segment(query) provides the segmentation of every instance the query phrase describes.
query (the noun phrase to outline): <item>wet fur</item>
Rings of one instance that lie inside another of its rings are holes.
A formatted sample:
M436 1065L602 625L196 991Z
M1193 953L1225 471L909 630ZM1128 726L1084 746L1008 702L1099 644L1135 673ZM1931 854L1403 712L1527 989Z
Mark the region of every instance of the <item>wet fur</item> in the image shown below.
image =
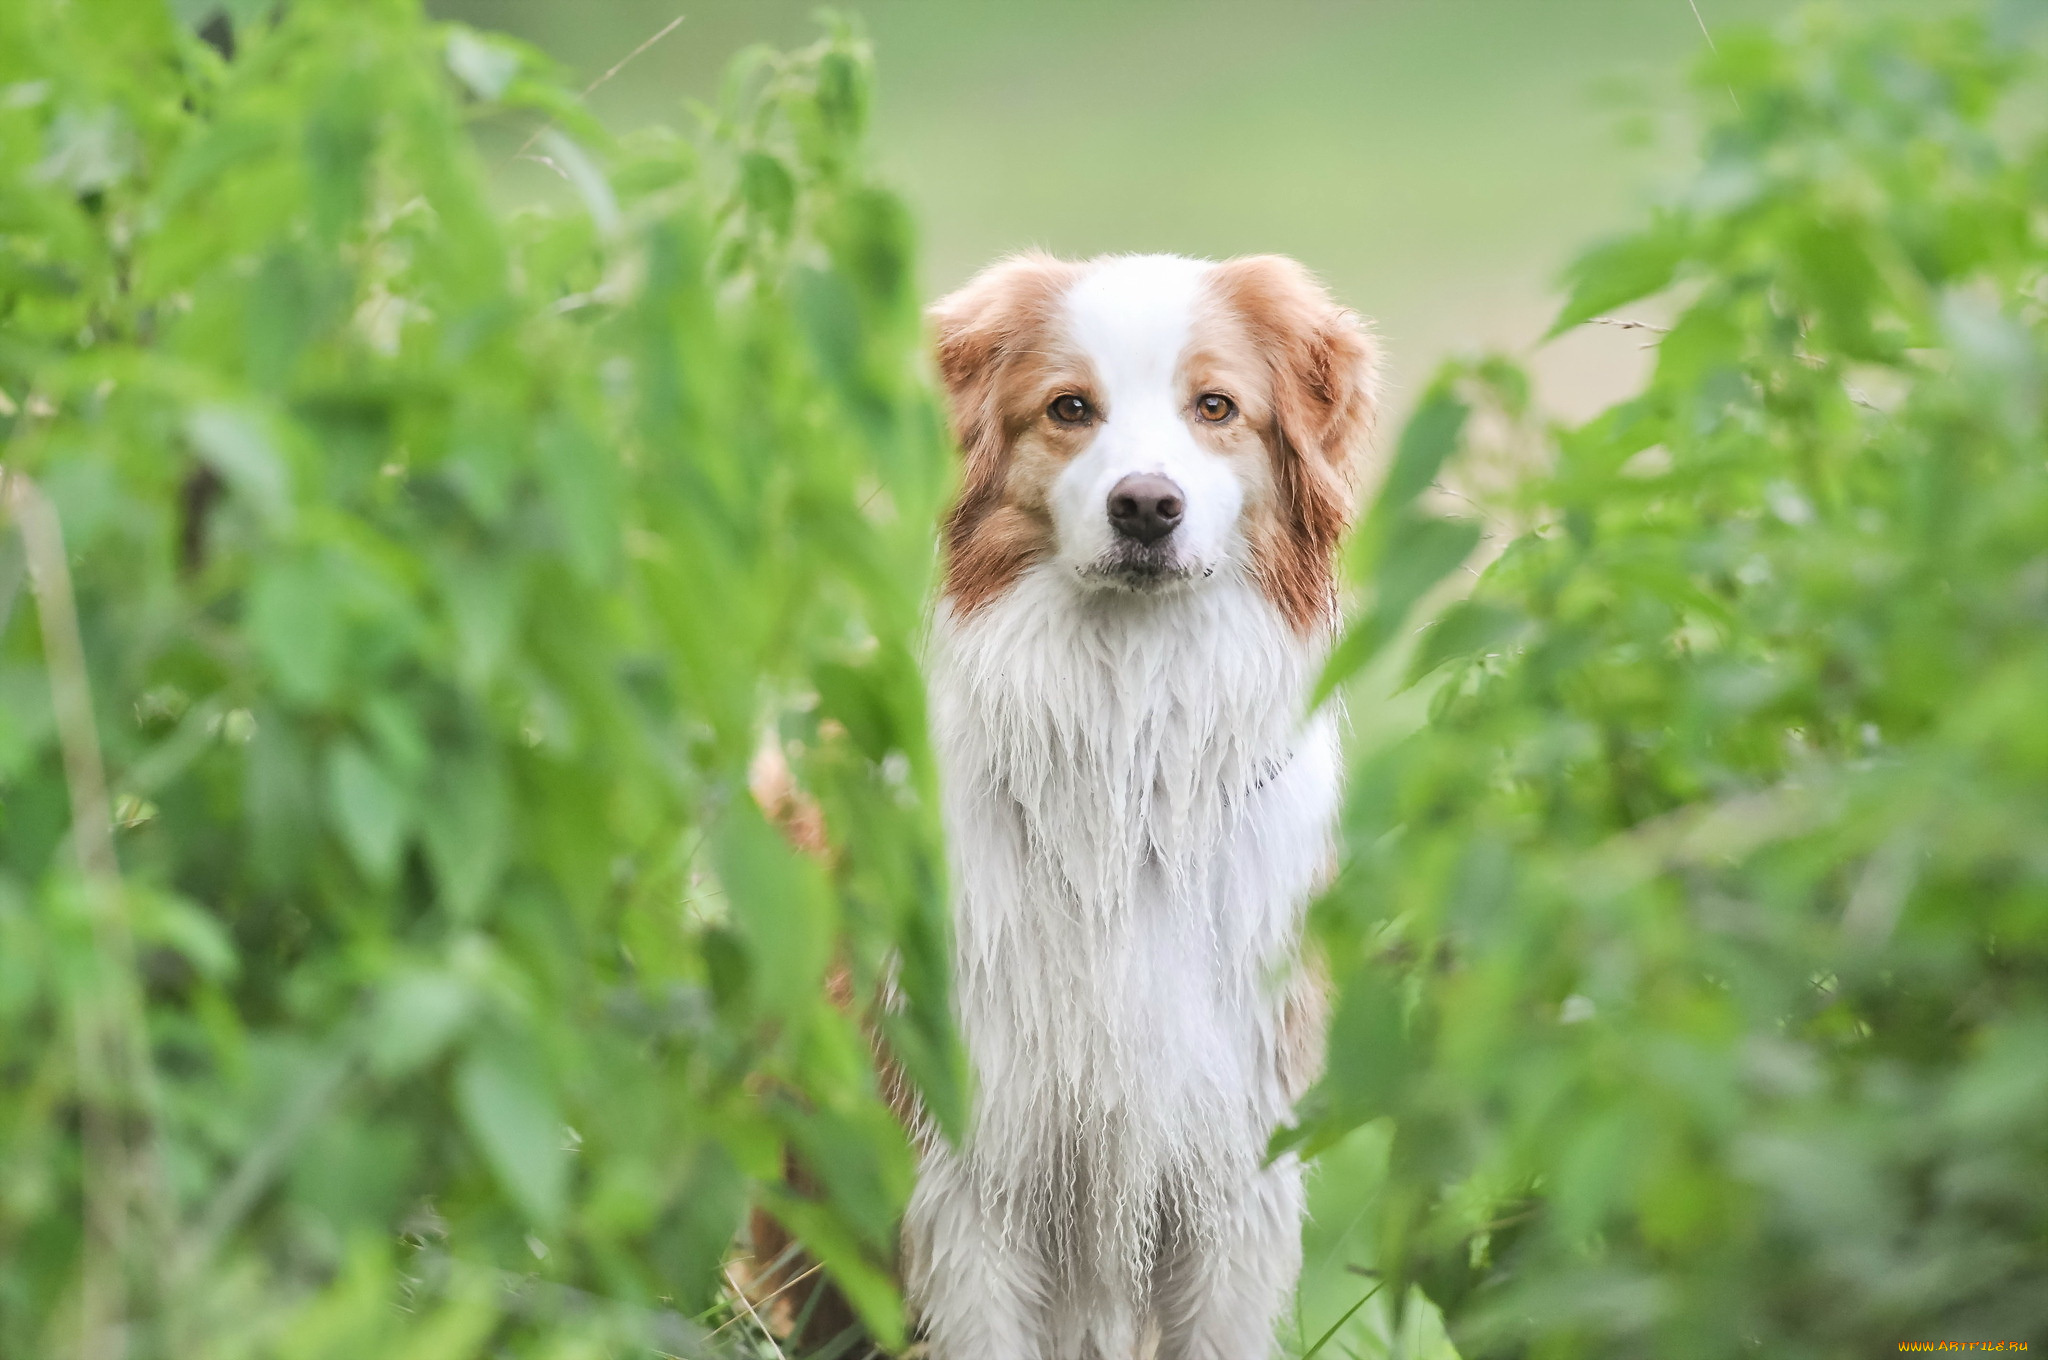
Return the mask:
M946 574L931 647L931 709L953 859L956 1007L977 1080L970 1137L957 1149L928 1133L905 1238L910 1292L935 1360L1120 1360L1141 1355L1247 1360L1265 1356L1299 1267L1302 1171L1291 1155L1265 1165L1263 1150L1320 1063L1322 991L1299 957L1300 913L1329 865L1341 784L1335 716L1302 711L1334 623L1334 550L1346 525L1373 406L1374 356L1368 337L1297 265L1273 256L1219 263L1128 256L1080 264L1031 255L998 265L933 310L940 362L966 464L963 490L946 529ZM1134 467L1158 453L1192 488L1187 544L1156 574L1107 571L1085 511L1105 449ZM1203 390L1228 390L1239 410L1228 425L1176 424L1175 404ZM1060 390L1080 391L1107 414L1095 427L1061 428L1042 413Z

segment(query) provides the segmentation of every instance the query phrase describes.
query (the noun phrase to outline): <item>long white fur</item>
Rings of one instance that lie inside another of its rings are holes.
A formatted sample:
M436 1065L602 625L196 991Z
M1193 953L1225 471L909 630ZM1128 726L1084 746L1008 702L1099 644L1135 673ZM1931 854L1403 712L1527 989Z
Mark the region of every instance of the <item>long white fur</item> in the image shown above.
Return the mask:
M1302 1172L1292 1156L1264 1165L1264 1147L1291 1103L1280 1067L1282 1013L1304 905L1328 862L1340 783L1335 719L1302 712L1322 643L1294 632L1251 580L1236 475L1190 436L1173 383L1204 266L1144 256L1096 266L1067 296L1065 320L1106 387L1104 428L1063 473L1053 501L1057 551L964 619L942 600L934 626L930 684L954 874L956 1008L976 1079L970 1136L959 1150L930 1137L906 1232L912 1294L936 1360L1124 1360L1128 1357L1253 1360L1271 1353L1274 1323L1298 1274ZM1188 494L1181 548L1202 570L1157 592L1108 590L1086 570L1107 544L1106 491L1127 471L1166 471Z

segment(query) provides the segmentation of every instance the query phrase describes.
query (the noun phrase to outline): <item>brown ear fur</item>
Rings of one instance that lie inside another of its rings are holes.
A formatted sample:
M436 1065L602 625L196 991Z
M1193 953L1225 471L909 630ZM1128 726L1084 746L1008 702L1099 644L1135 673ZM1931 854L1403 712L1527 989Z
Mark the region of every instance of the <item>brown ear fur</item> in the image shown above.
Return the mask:
M952 427L966 460L962 488L946 524L946 591L958 608L969 609L998 592L1026 565L1042 536L1032 524L1003 522L1018 515L1003 509L1010 432L1001 400L1001 374L1013 359L1032 352L1065 291L1082 267L1039 252L1027 252L999 262L929 308L940 375L947 391Z
M1378 351L1356 314L1337 305L1326 290L1301 264L1280 255L1233 258L1217 267L1217 293L1242 317L1273 366L1274 428L1268 432L1283 523L1280 531L1255 547L1262 584L1292 624L1304 631L1329 621L1335 613L1335 549L1353 520L1360 467L1378 405Z

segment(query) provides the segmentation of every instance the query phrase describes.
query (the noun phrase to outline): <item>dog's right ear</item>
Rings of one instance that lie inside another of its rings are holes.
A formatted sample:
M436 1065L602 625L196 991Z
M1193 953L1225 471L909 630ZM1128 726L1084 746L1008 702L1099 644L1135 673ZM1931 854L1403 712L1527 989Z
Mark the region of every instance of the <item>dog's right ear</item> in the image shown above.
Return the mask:
M926 312L934 331L938 370L946 389L953 432L967 458L970 484L1000 452L1005 430L997 380L1009 355L1032 347L1078 267L1035 250L1006 258L984 269L961 288L934 303Z

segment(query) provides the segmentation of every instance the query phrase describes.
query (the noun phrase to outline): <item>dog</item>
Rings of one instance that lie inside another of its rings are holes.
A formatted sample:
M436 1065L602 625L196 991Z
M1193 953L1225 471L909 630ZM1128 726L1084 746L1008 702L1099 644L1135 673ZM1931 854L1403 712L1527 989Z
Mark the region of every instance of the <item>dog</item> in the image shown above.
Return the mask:
M1332 865L1341 780L1337 715L1306 706L1337 621L1335 556L1350 521L1377 400L1377 347L1360 321L1291 259L1130 255L1075 262L1032 253L997 263L931 309L940 371L965 464L962 489L945 525L943 574L929 642L930 715L951 852L956 1014L975 1080L968 1133L957 1147L927 1130L904 1233L907 1290L932 1360L1253 1360L1267 1356L1299 1270L1303 1170L1291 1154L1267 1161L1268 1142L1321 1067L1323 988L1300 955L1303 911Z

